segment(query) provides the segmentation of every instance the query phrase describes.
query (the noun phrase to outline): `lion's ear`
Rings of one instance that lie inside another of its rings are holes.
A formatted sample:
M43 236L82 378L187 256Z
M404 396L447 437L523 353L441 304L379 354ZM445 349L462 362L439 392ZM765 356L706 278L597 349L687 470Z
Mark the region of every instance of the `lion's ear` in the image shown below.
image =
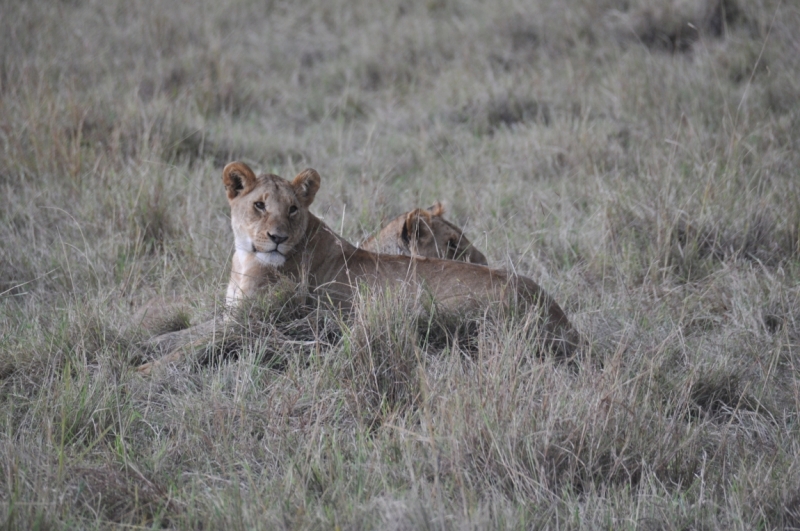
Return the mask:
M431 214L427 210L421 209L415 209L407 214L406 219L401 232L401 239L409 245L412 239L418 241L431 232Z
M303 206L308 207L313 201L318 190L319 190L321 178L317 171L311 168L307 168L298 174L294 179L291 184L295 191L297 197Z
M245 163L236 161L227 164L223 170L223 182L226 189L228 199L230 201L239 196L247 193L256 185L256 177L252 169Z
M441 217L445 213L445 209L441 202L437 200L432 206L426 210L433 216L437 217Z

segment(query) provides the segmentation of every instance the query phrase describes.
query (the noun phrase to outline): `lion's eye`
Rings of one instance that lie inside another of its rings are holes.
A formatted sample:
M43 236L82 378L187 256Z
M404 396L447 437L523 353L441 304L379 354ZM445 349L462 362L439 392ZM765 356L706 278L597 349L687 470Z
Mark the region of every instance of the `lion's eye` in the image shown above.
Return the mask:
M265 203L261 201L258 201L254 203L254 207L258 210L260 211L264 211L265 209Z
M296 206L292 205L289 209L289 215L293 215L297 213L298 209Z
M457 242L453 239L451 239L447 241L447 244L449 248L454 250L457 249Z

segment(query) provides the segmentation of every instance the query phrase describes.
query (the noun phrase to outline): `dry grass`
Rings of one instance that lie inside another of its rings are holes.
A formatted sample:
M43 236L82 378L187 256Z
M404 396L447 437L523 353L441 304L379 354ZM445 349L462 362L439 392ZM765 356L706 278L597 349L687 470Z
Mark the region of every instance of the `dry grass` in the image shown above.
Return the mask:
M792 2L727 0L523 2L428 1L186 2L5 2L0 19L0 522L9 529L138 527L257 529L291 528L800 529L799 343L800 339L800 12ZM393 215L441 199L492 264L529 274L557 297L588 341L583 357L568 365L542 355L519 319L494 318L454 327L434 321L415 294L362 292L352 315L340 315L282 284L224 325L217 323L232 245L220 166L235 157L285 177L312 165L324 178L313 210L351 241L360 240ZM184 345L191 330L220 331L189 342L190 362L144 380L133 367L168 347L148 339L157 330ZM162 312L145 318L138 310L153 299Z

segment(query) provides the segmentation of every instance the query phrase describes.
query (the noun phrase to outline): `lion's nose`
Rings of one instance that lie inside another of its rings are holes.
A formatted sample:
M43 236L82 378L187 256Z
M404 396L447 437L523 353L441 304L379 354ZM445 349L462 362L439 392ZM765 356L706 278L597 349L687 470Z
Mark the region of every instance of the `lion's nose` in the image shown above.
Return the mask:
M286 236L281 236L268 233L269 238L277 245L278 245L282 243L288 239L288 237Z

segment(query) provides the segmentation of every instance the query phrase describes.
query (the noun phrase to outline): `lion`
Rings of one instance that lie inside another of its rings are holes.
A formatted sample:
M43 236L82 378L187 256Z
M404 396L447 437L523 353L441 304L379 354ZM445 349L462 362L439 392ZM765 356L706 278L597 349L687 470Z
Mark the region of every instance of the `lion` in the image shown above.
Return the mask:
M415 209L392 220L376 235L370 237L360 244L360 248L375 253L459 260L481 265L488 265L486 258L465 236L462 229L443 218L444 208L439 201L427 209Z
M560 354L570 357L580 338L561 307L531 278L466 262L416 256L377 254L354 246L333 232L324 222L308 210L321 184L321 176L313 169L302 170L291 182L270 173L257 176L244 162L231 162L223 169L223 180L231 210L231 218L235 247L226 299L229 309L235 309L246 298L257 294L259 290L283 277L305 283L310 293L343 309L349 309L362 283L374 289L408 287L421 290L430 297L432 309L454 315L482 315L492 307L519 307L540 311L542 341ZM161 359L141 366L138 371L146 374L166 363L179 361L183 353L176 351Z

